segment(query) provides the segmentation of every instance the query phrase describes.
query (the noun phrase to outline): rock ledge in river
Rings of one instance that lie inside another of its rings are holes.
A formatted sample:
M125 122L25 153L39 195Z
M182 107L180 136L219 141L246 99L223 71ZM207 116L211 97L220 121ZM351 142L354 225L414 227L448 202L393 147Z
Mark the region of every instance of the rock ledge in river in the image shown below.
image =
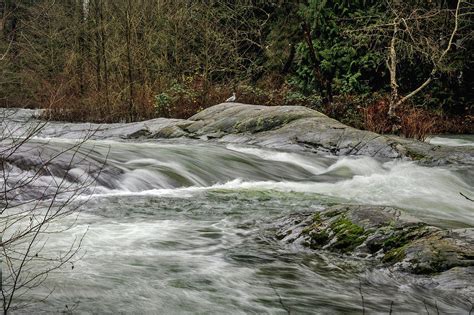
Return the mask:
M273 148L293 150L302 150L316 153L329 154L340 156L351 155L362 155L383 158L407 158L429 164L474 164L474 150L470 148L463 148L435 146L424 142L394 136L380 135L369 131L359 130L345 125L317 111L301 106L266 106L235 103L223 103L206 109L188 119L191 124L185 128L189 136L204 139L216 139L221 142L247 144Z
M455 267L474 267L474 229L444 230L424 223L392 207L339 205L311 215L297 214L287 217L280 221L278 225L277 238L285 242L297 244L316 250L325 250L342 253L351 256L374 258L383 266L390 266L398 270L418 274L433 274L445 271Z
M250 145L291 151L302 151L340 156L353 155L360 155L386 159L404 158L431 165L446 164L474 165L474 147L452 147L436 146L423 142L394 136L380 135L369 131L359 130L345 125L317 111L301 106L266 106L235 103L223 103L208 108L186 120L159 118L140 122L108 124L70 123L48 122L39 132L37 136L79 139L87 136L93 139L111 139L134 140L185 138L217 141L218 142ZM1 127L17 131L19 137L28 127L39 123L35 119L32 111L18 110L17 112L9 111L6 118L0 123ZM22 123L26 129L18 128ZM0 113L5 111L0 108Z

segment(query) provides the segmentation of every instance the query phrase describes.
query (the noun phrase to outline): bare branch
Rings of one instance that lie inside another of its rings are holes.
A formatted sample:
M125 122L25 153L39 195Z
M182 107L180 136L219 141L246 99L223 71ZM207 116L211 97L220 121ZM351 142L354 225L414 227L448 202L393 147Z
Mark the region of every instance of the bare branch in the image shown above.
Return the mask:
M441 63L451 48L453 43L453 40L458 30L459 17L459 13L460 7L462 0L458 0L455 12L454 21L455 24L450 36L449 41L445 50L441 54L437 60L431 72L429 77L417 88L396 102L395 107L399 106L410 98L417 94L430 84L433 79L435 75L439 70L440 63Z

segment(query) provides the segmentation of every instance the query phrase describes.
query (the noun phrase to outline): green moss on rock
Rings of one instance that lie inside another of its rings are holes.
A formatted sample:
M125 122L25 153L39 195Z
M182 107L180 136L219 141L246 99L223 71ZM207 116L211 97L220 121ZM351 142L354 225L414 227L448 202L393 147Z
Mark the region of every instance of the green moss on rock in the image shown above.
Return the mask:
M405 248L403 245L402 247L394 248L385 253L385 254L382 259L382 262L389 264L394 264L400 262L406 257Z
M330 225L331 230L334 232L337 239L332 246L334 248L339 249L344 251L348 251L352 250L363 243L367 237L366 233L364 228L357 225L352 222L343 215L342 215Z
M314 214L312 218L313 220L313 222L317 223L321 223L322 221L321 216L322 215L318 212Z
M445 230L429 225L402 213L397 209L386 207L364 206L345 206L333 206L326 210L307 215L299 221L296 236L289 241L294 242L299 239L302 245L316 250L321 249L358 257L372 257L385 266L391 266L399 270L417 274L436 274L457 267L474 267L474 229Z
M385 251L395 248L401 247L405 245L411 241L419 238L424 235L425 231L424 229L425 225L421 224L422 225L417 225L409 227L402 229L394 229L393 226L389 226L392 230L391 234L383 243L383 247Z
M418 161L425 159L427 157L424 154L417 152L413 150L407 150L406 153L407 156L413 160Z

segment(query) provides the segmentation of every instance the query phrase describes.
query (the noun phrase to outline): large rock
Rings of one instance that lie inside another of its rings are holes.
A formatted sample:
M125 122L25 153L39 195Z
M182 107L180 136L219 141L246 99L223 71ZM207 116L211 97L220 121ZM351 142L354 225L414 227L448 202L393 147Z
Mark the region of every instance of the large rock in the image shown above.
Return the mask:
M280 220L277 226L276 237L285 242L317 250L326 250L352 256L371 258L379 262L380 266L389 266L397 270L418 274L435 274L457 267L467 267L474 268L474 229L444 230L424 223L392 207L349 205L338 205L310 215L298 214L292 215Z
M337 155L361 155L384 158L406 158L432 164L458 163L465 164L474 164L474 149L469 147L459 148L434 146L424 142L392 136L380 135L372 132L360 130L347 126L316 111L300 106L262 106L233 103L223 103L207 109L188 119L194 122L186 128L190 135L203 139L215 138L219 141L254 145L282 149L311 151L317 153Z
M184 137L188 138L259 146L287 150L308 151L320 154L343 155L362 155L380 158L405 158L429 164L447 164L452 163L470 165L474 165L474 147L448 147L436 146L423 142L399 137L382 135L349 127L316 111L300 106L264 106L235 103L224 103L206 109L186 120L160 118L147 121L130 123L100 124L81 123L77 124L56 122L46 123L36 135L44 137L80 138L87 137L94 139L165 139ZM37 112L24 110L4 111L10 113L8 118L0 119L1 128L11 130L17 137L27 133L26 129L39 123L31 117ZM19 127L19 121L23 121L23 127Z

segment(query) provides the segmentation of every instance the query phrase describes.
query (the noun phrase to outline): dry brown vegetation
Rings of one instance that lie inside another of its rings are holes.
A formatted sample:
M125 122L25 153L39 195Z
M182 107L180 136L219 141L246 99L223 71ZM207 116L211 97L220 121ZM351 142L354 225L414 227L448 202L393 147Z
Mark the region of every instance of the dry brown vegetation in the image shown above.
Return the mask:
M422 107L415 107L413 104L407 103L397 109L397 113L400 117L399 124L399 133L404 136L410 138L414 138L420 140L425 140L430 134L434 134L446 132L455 133L473 133L474 116L468 115L461 117L457 116L453 117L447 116ZM363 120L363 128L372 131L383 134L392 132L392 125L388 114L389 102L389 97L387 96L361 109Z
M397 2L397 7L392 7L393 1L353 1L340 5L327 4L318 8L307 3L276 2L157 0L48 0L20 1L5 0L0 7L0 106L46 108L44 118L57 120L107 123L133 121L161 117L186 118L205 108L222 102L236 91L239 102L268 105L301 105L316 109L355 127L389 133L386 102L394 100L385 96L391 90L389 74L385 65L389 38L396 38L398 96L408 95L428 76L430 84L397 111L402 116L399 125L401 134L422 139L428 132L473 132L472 115L472 95L467 75L472 63L465 58L472 42L467 18L471 8L467 2L461 1L457 7L446 3ZM359 14L365 14L369 6L374 15L362 23ZM454 29L453 17L455 13L460 17L459 28ZM430 30L445 30L441 41ZM409 35L419 28L421 41ZM349 32L362 47L355 47ZM407 27L402 20L409 16ZM431 66L433 57L439 62ZM436 77L430 73L434 66ZM452 118L449 111L458 115ZM400 5L404 11L395 10Z

